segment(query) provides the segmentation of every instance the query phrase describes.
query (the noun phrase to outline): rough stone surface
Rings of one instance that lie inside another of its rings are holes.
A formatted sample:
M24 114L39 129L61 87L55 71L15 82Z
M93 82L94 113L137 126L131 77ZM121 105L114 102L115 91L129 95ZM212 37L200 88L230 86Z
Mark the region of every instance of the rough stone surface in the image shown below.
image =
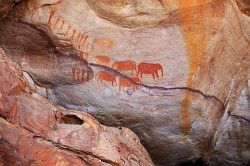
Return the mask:
M102 123L111 126L124 126L129 128L137 134L157 165L172 165L193 163L201 161L211 165L223 164L228 165L249 165L250 153L249 132L250 118L249 107L250 53L249 2L244 0L117 0L45 0L30 0L21 2L10 11L6 19L0 22L0 45L6 52L7 56L11 58L41 86L47 88L45 96L55 103L70 109L74 109L90 113ZM13 42L17 36L24 36L31 33L31 39L18 42ZM82 64L84 60L83 70L91 71L91 77L82 77ZM34 50L30 41L39 47ZM65 72L60 71L65 68Z
M124 127L116 128L103 126L96 121L93 117L86 113L70 110L60 107L54 105L44 98L33 92L28 88L25 80L22 75L18 66L5 56L3 50L0 48L0 80L1 84L0 95L0 163L4 165L106 165L154 165L147 152L141 144L139 138L130 130Z

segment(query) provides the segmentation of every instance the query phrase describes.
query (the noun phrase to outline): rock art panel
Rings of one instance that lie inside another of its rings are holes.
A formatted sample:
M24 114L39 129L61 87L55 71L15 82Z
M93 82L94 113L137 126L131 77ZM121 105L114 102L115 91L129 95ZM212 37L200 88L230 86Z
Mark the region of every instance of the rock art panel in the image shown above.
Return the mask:
M103 65L108 66L110 65L110 61L111 61L110 57L109 57L105 55L97 55L96 58L96 63L99 64Z
M157 77L159 77L158 72L159 70L161 73L162 78L163 76L163 68L161 64L155 63L157 64L151 63L141 62L140 64L139 62L137 76L140 74L141 79L142 77L142 75L145 74L151 74L154 80Z
M128 77L130 78L126 77L120 77L119 80L119 90L121 90L122 88L123 92L125 87L129 87L133 89L134 90L138 89L138 87L137 83L142 83L140 79L137 77Z
M104 71L99 71L97 74L98 78L97 81L101 80L100 81L100 82L104 81L102 80L107 81L112 83L112 87L114 83L117 84L116 81L116 76L114 74Z
M24 23L20 23L12 21L2 21L0 31L1 37L0 44L5 51L7 55L22 66L23 70L29 73L38 84L49 86L53 86L59 84L75 84L82 83L89 80L93 78L93 72L86 61L78 56L76 52L66 53L59 50L51 39L48 35L48 33L30 24ZM32 36L29 38L25 37L28 34ZM8 27L8 31L3 30ZM21 51L17 50L21 49Z
M69 108L89 112L106 125L119 126L126 126L136 132L149 152L155 162L160 165L180 165L189 162L201 161L207 163L216 163L216 157L220 157L222 161L236 160L240 163L247 163L247 155L243 157L240 153L230 156L224 155L230 152L231 145L221 154L217 153L222 149L222 139L229 140L229 136L222 137L225 128L227 128L237 136L243 139L243 134L235 134L237 130L247 130L248 118L241 117L242 123L234 122L240 115L233 112L228 113L227 109L232 102L230 109L235 111L236 99L239 95L244 82L249 79L249 27L249 20L245 10L244 1L224 0L184 0L176 1L164 0L160 1L154 0L109 1L105 0L90 1L80 0L63 0L52 5L43 5L28 12L21 12L21 21L41 26L48 30L58 42L62 50L70 48L76 52L74 56L78 58L76 63L73 57L69 62L65 60L73 55L65 56L57 64L70 64L68 68L64 65L60 68L70 72L67 76L64 72L61 77L51 76L49 80L45 80L43 70L39 70L36 74L39 79L47 82L58 81L48 97L56 103ZM82 70L81 64L72 66L71 60L76 64L78 60L86 62ZM69 82L75 84L58 84L68 76L70 76ZM240 152L249 148L238 144ZM16 5L16 11L20 11L21 6ZM88 71L92 71L91 76L88 80ZM31 73L37 70L26 70ZM44 64L51 64L44 60ZM96 79L91 79L94 74ZM236 130L231 130L236 125ZM13 18L10 12L9 18ZM240 156L244 161L239 160ZM82 79L83 75L87 79Z
M138 137L128 129L123 127L117 128L103 126L90 115L86 113L67 109L60 107L54 105L46 99L32 92L27 85L21 73L21 68L9 58L3 54L2 48L0 51L0 80L1 84L0 95L0 163L6 165L60 165L149 165L154 165L145 148L141 145ZM15 108L15 114L13 114L6 108ZM7 71L9 75L3 74L2 71ZM20 88L16 89L17 84ZM9 100L1 101L8 98Z
M119 72L125 72L129 71L133 72L130 74L134 75L132 74L136 73L137 69L136 64L134 61L130 60L125 60L127 61L117 61L113 62L112 67L113 68L117 70Z

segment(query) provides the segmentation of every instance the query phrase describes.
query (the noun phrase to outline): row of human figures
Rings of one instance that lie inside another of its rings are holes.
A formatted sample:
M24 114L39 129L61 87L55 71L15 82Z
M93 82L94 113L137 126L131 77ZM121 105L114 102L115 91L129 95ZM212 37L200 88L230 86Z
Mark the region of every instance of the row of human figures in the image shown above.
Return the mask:
M138 66L134 60L114 61L111 65L111 58L106 55L97 55L95 60L98 64L107 66L112 68L122 73L131 71L132 77L120 76L119 79L119 90L124 90L125 87L129 87L134 90L138 88L138 83L142 83L141 79L144 74L148 74L152 75L153 79L160 76L159 75L158 71L160 71L163 78L163 66L158 63L139 62ZM70 40L75 42L76 48L81 50L81 49L86 47L88 35L79 32L70 25L69 24L64 34L67 38L68 35ZM61 31L65 25L65 21L58 15L57 15L55 10L51 10L47 24L54 29L59 28ZM112 73L105 71L97 71L97 81L100 82L104 81L111 82L112 86L117 84L116 80L116 76ZM111 49L116 46L116 42L110 39L106 38L97 38L93 41L92 45L101 45L107 48ZM83 69L73 67L72 72L72 76L77 80L83 80L87 74L87 80L90 74ZM88 59L88 53L85 51L80 51L78 56L85 59ZM132 76L136 74L138 76ZM71 34L69 34L70 32L71 30ZM140 78L137 77L140 76ZM53 26L52 24L53 21Z
M142 78L143 74L151 74L154 80L157 77L159 77L159 75L158 71L162 72L161 73L162 78L163 76L163 68L161 64L157 63L141 62L137 65L135 61L131 60L118 61L114 61L110 67L111 59L111 58L105 55L97 55L96 58L96 62L99 64L107 66L112 68L120 72L124 72L131 71L131 74L134 75L134 73L141 78Z
M134 90L138 89L138 84L142 83L141 79L144 73L145 74L151 74L153 78L154 79L159 76L158 70L159 71L161 72L161 76L163 77L163 68L161 64L155 63L140 62L137 66L135 61L130 60L120 61L114 61L111 65L111 60L108 56L104 55L99 55L97 56L96 57L96 62L101 65L107 66L112 68L123 74L125 74L122 72L131 72L132 77L131 75L130 77L123 75L125 76L119 76L119 90L123 90L124 92L124 88L131 88ZM96 73L97 82L109 82L113 85L111 86L117 85L117 76L113 72L109 72L104 70L101 70ZM77 80L82 79L84 79L84 76L86 73L84 69L80 70L80 69L73 68L72 73L73 77ZM82 58L86 57L87 52L81 52L77 55ZM138 76L134 76L135 73ZM140 74L140 78L139 79L138 77ZM88 72L87 75L88 77Z
M140 78L141 78L142 78L143 74L148 74L152 75L153 79L160 76L159 75L158 71L162 72L161 73L162 78L163 76L163 66L158 63L154 63L140 62L137 66L135 61L130 60L120 61L114 61L111 66L111 58L105 55L99 55L97 56L96 57L96 61L98 64L110 67L124 74L123 72L128 72L130 71L132 76L130 77L124 76L120 76L119 79L119 90L124 90L125 87L134 89L135 91L138 87L138 84L142 82ZM107 71L102 70L97 72L97 81L102 83L104 81L109 82L113 85L111 86L117 85L116 76L115 74ZM87 53L81 51L78 55L82 58L86 58L84 57L88 56ZM80 78L81 72L79 71L78 73L73 76L75 76ZM133 76L135 74L138 76ZM141 77L139 78L138 77L139 75Z
M72 26L68 24L68 25L65 32L64 31L64 36L70 40L68 41L72 41L77 49L81 49L85 47L88 47L87 39L88 37L89 36L84 33L82 33L77 30ZM61 32L65 26L66 22L57 14L55 9L52 9L50 12L49 17L47 23L47 25L53 29L54 29L58 28Z
M110 66L111 60L111 58L106 55L97 55L96 58L96 62L99 64L103 65L113 67L111 68L118 70L116 71L123 72L132 71L132 75L135 73L142 78L143 74L151 74L154 80L157 76L159 78L158 71L161 71L161 75L163 76L163 68L161 64L155 63L142 62L137 65L135 61L130 60L120 61L114 61L112 65ZM65 36L68 36L70 30L72 30L72 32L70 36L70 40L72 40L76 42L77 49L81 49L81 45L85 46L88 35L79 33L70 25L69 25L65 33ZM65 22L57 13L56 15L56 10L52 9L50 13L47 24L54 29L58 26L62 30L65 24ZM101 44L111 48L116 46L116 44L114 41L105 39L95 39L93 43ZM80 51L79 55L81 58L88 59L88 53L83 51ZM52 22L53 20L54 24L52 26Z
M51 9L53 10L50 10L49 18L48 19L47 24L51 29L58 30L59 30L61 35L62 33L67 40L73 45L74 45L76 49L81 51L81 53L86 53L82 51L80 50L86 50L84 51L91 49L95 49L95 47L100 47L110 50L116 47L117 44L116 41L110 38L106 37L100 37L94 38L92 42L90 44L89 41L87 41L89 38L89 36L85 33L80 32L79 30L70 24L63 20L59 14L57 13L55 9ZM86 57L83 58L87 59L89 57L87 56L89 55L85 54Z

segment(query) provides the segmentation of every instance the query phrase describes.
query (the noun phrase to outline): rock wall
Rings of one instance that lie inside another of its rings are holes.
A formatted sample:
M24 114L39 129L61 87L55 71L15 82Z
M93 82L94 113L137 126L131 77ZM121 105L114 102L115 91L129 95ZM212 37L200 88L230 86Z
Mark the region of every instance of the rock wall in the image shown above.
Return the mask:
M5 51L7 56L11 58L41 86L46 87L48 99L61 106L90 113L102 123L111 126L124 126L129 128L137 134L157 165L171 165L184 164L188 162L202 161L207 164L248 165L250 156L249 149L249 77L250 58L249 53L249 3L243 0L182 0L178 1L166 0L130 0L98 0L94 1L86 0L45 0L20 1L9 13L6 19L0 22L0 45ZM17 36L21 36L19 42L13 42Z
M124 127L116 128L103 126L96 121L93 117L86 113L70 110L60 107L54 105L46 99L34 93L27 87L27 83L22 74L19 67L4 55L2 48L0 54L0 80L1 84L0 95L0 163L4 165L106 165L154 165L147 152L141 144L139 138L130 130Z

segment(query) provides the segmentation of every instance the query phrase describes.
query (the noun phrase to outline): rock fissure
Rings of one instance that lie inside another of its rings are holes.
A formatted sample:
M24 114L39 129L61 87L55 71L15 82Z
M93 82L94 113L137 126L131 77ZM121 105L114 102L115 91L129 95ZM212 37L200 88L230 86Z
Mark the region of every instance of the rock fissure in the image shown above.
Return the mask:
M126 75L116 70L106 66L93 63L89 63L90 66L96 67L100 68L109 72L115 73L117 75L121 77L125 77L135 84L146 88L150 90L154 89L166 91L175 90L182 90L195 93L200 95L204 97L206 99L212 99L219 103L220 106L222 111L225 109L225 105L224 104L220 99L213 95L204 94L202 91L188 87L170 87L156 86L152 86L141 83L138 83L134 81L134 80L130 78Z
M228 111L227 114L231 117L241 120L243 120L249 123L250 123L250 119L247 118L243 116L234 114L230 111Z
M75 149L72 148L61 144L52 140L44 138L45 137L35 135L35 137L43 139L43 141L49 142L50 143L62 150L69 152L73 154L76 154L77 156L85 161L87 161L80 155L89 155L95 158L100 160L105 163L112 164L110 165L118 166L119 164L120 163L116 163L112 161L101 157L90 152L83 151Z
M84 157L80 156L83 155L89 155L95 158L100 160L105 163L112 164L110 165L118 166L119 164L112 161L98 156L90 152L83 151L71 148L72 147L66 146L65 146L59 143L44 137L37 133L36 133L30 129L29 129L26 127L20 126L23 128L26 130L27 130L31 133L34 134L33 138L39 138L46 142L50 143L57 147L58 147L58 148L71 153L77 155L77 156L85 161Z
M88 0L20 0L4 0L4 6L0 1L0 132L0 163L15 165L19 162L29 165L35 163L42 165L118 165L154 165L140 142L147 148L156 165L192 165L204 163L210 165L245 165L249 162L249 83L245 84L249 77L249 3L245 0L98 0L94 1ZM100 124L87 113L90 113L103 124L110 126L121 126L128 127L136 133L138 137L127 128L106 127ZM17 62L26 73L20 75L20 67L13 68L12 61ZM28 85L19 83L24 76Z

